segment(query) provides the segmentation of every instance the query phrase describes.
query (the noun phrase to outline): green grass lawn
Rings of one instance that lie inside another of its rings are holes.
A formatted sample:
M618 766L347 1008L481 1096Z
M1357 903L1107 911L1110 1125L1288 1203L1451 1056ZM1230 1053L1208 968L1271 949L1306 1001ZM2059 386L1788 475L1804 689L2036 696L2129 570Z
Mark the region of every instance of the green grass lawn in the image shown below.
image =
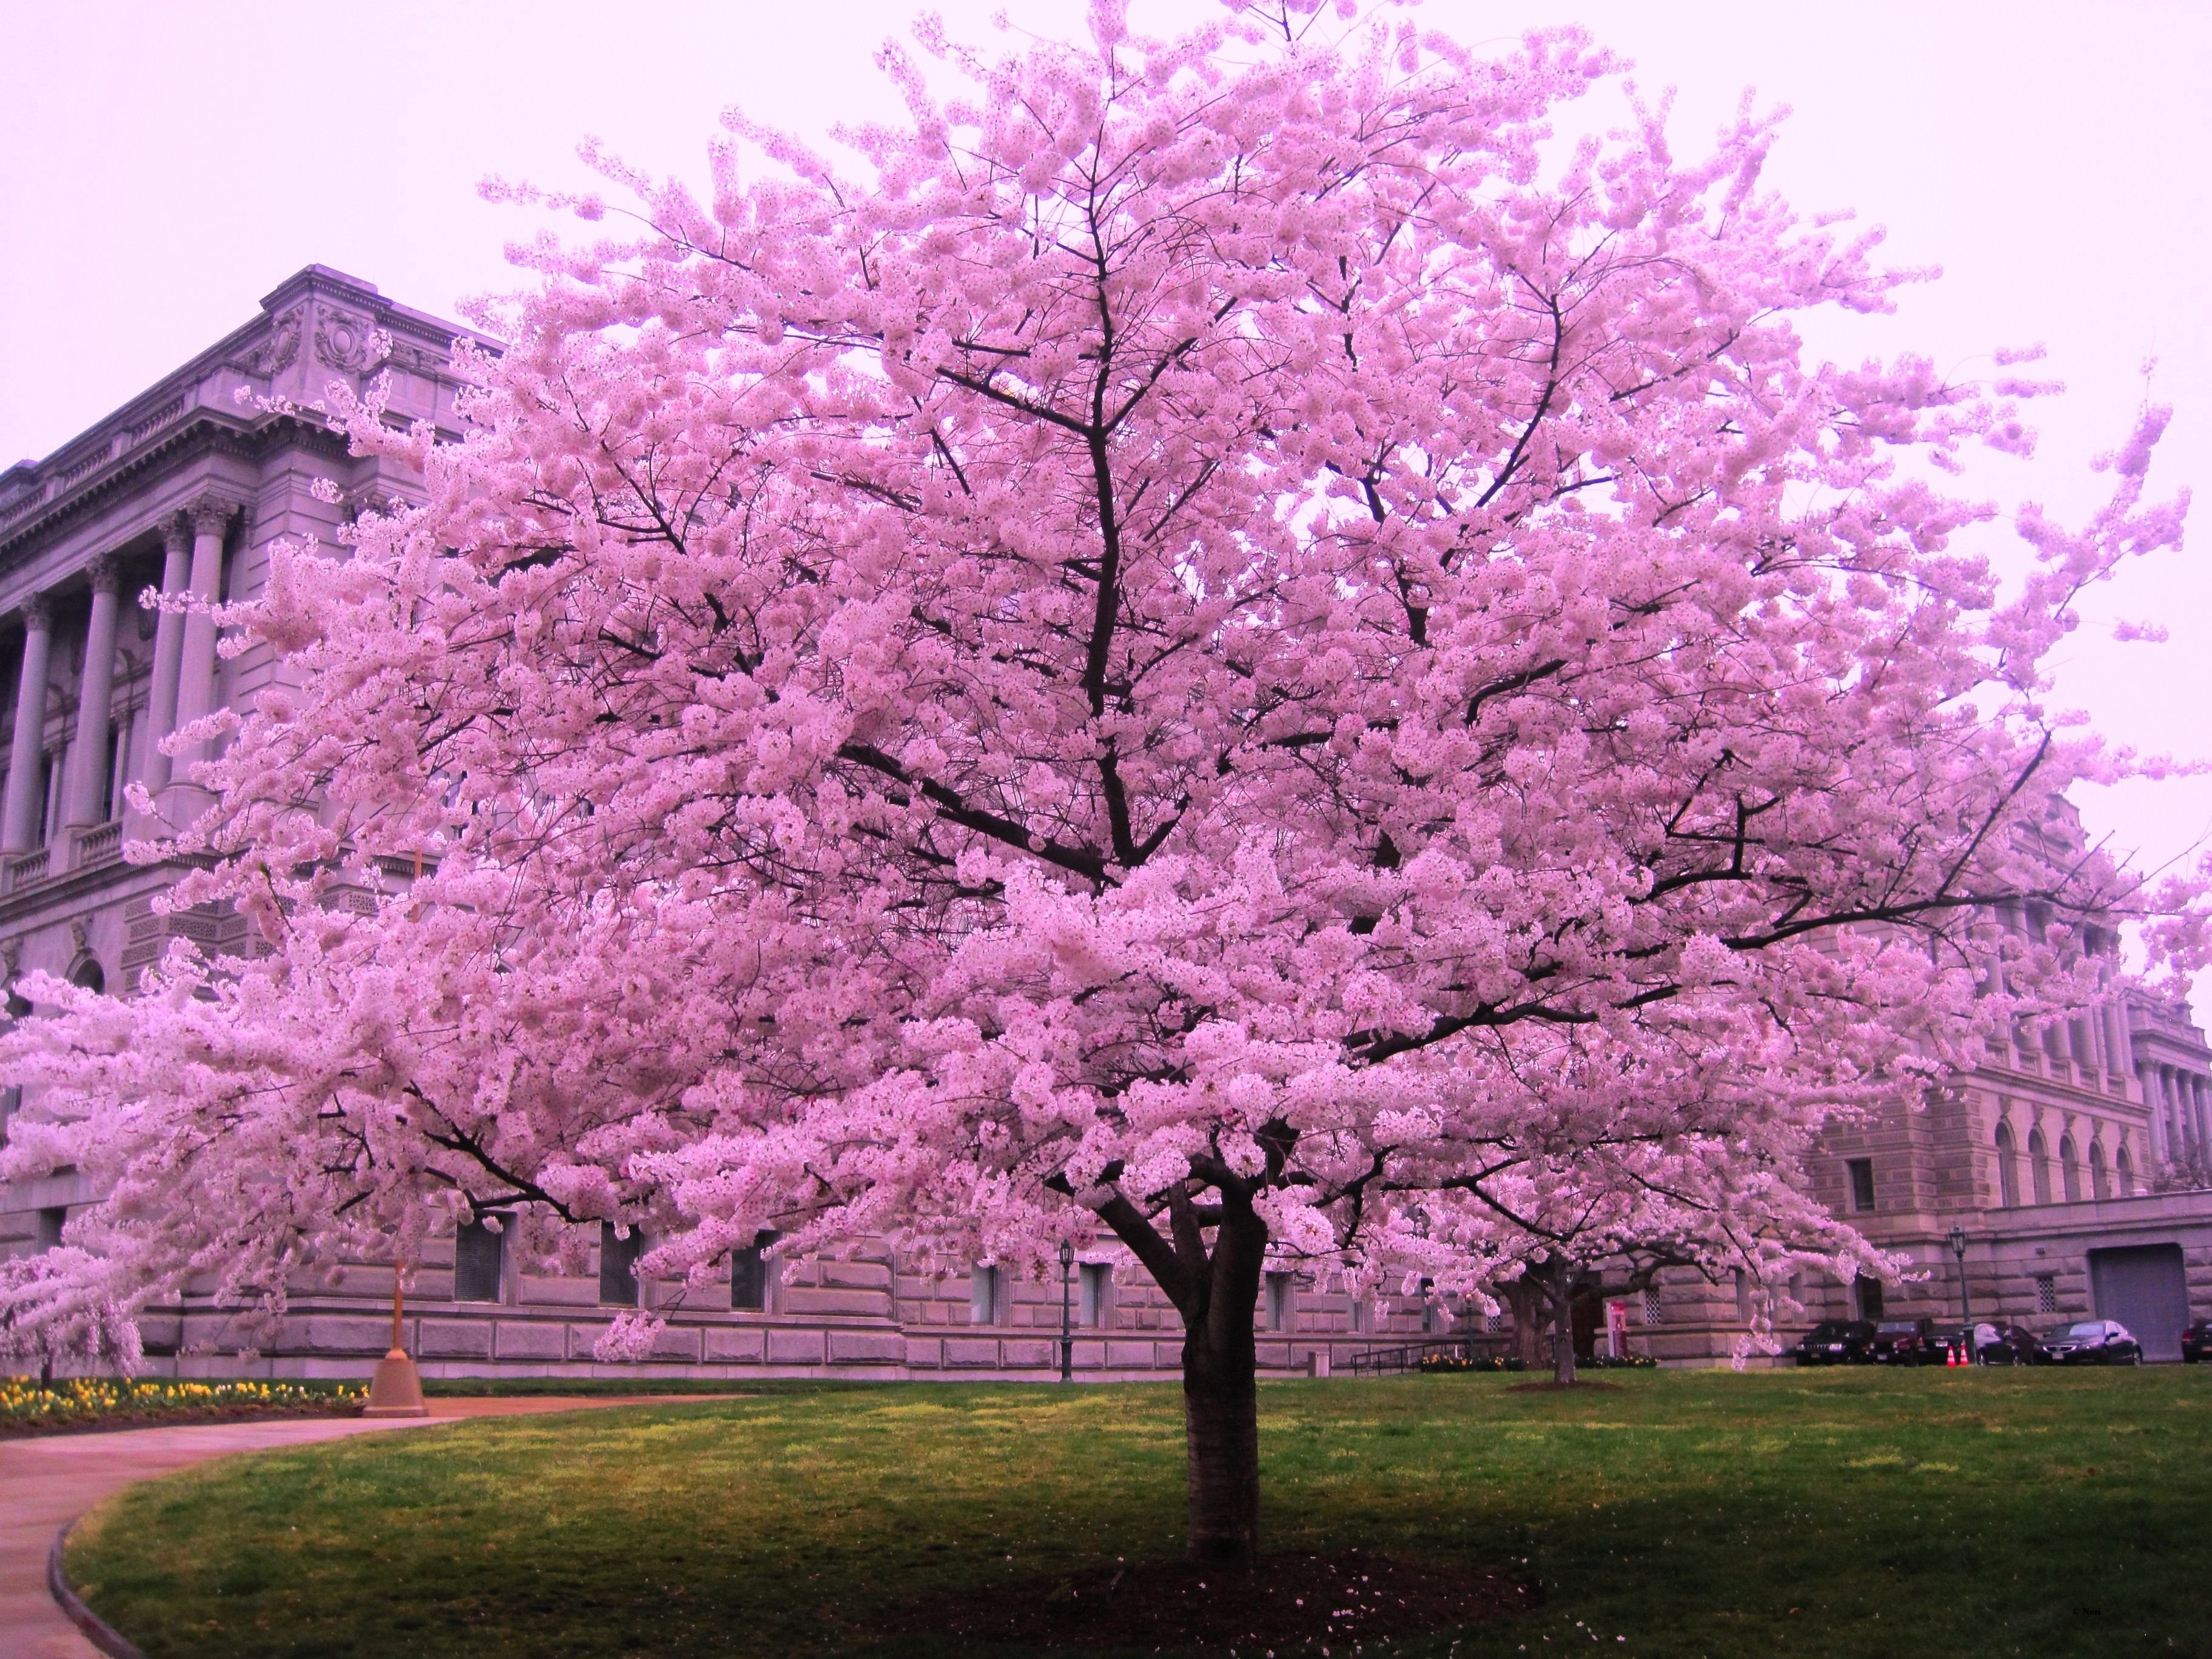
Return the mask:
M2101 1372L1881 1370L1613 1374L1619 1392L1512 1395L1510 1376L1271 1383L1261 1389L1267 1546L1279 1549L1365 1547L1522 1567L1541 1585L1545 1604L1512 1622L1389 1650L1477 1659L1589 1647L1645 1656L2212 1654L2212 1367ZM953 1644L875 1639L871 1614L912 1595L1067 1572L1178 1550L1182 1491L1178 1395L1175 1388L908 1384L465 1424L235 1458L131 1490L82 1524L68 1566L94 1606L155 1659L180 1656L532 1656L534 1659L678 1659L684 1656L951 1656Z

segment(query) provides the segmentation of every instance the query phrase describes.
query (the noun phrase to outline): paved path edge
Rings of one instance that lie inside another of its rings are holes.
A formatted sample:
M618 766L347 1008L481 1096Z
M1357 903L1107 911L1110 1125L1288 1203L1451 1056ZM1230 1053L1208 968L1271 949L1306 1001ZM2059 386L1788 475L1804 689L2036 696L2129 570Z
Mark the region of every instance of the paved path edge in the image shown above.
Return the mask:
M73 1517L58 1530L48 1553L47 1585L60 1610L93 1645L112 1659L144 1659L143 1652L94 1613L67 1582L64 1564L67 1540L78 1517Z

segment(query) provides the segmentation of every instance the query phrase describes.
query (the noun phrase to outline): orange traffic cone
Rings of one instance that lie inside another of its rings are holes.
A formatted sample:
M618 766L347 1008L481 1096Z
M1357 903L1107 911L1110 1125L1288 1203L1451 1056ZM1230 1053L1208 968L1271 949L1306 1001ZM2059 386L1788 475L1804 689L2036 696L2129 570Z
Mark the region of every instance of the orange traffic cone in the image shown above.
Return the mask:
M1954 1343L1947 1346L1947 1368L1956 1368L1963 1364L1960 1345Z

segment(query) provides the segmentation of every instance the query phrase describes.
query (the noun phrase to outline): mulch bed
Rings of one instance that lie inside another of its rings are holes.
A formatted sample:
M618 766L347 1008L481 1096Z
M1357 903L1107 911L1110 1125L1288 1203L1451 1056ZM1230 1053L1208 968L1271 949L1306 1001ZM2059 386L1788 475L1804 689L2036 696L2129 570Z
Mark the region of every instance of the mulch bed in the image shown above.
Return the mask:
M334 1407L323 1405L271 1407L241 1404L196 1409L107 1413L95 1419L70 1421L0 1421L0 1439L93 1433L138 1428L295 1419L352 1418L361 1415L360 1405L351 1404Z
M1572 1382L1564 1383L1555 1381L1524 1382L1509 1386L1504 1392L1515 1394L1593 1391L1620 1392L1620 1385L1598 1381L1579 1379Z
M1019 1583L917 1601L893 1610L877 1627L883 1635L943 1634L969 1640L1018 1643L1037 1649L1101 1644L1249 1651L1256 1659L1272 1648L1278 1656L1322 1648L1349 1654L1352 1644L1439 1632L1511 1617L1538 1603L1534 1584L1506 1574L1455 1564L1352 1550L1328 1555L1295 1553L1266 1556L1249 1571L1182 1561L1146 1562L1073 1577Z

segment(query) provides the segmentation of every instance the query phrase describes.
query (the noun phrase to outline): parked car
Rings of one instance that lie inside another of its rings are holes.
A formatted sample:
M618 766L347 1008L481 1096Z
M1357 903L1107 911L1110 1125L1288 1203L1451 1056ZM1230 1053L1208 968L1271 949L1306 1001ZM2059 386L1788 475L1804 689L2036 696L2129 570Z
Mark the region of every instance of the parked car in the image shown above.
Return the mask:
M1823 1321L1790 1349L1801 1364L1846 1364L1869 1363L1872 1358L1876 1328L1872 1322L1848 1320Z
M2088 1320L2054 1328L2040 1340L2053 1363L2063 1364L2142 1364L2142 1346L2121 1324L2110 1320Z
M2182 1332L2180 1339L2183 1362L2189 1364L2199 1363L2212 1354L2212 1319L2194 1322Z
M1877 1363L1914 1365L1945 1364L1950 1357L1950 1346L1932 1318L1883 1321L1877 1325L1872 1346L1872 1357Z
M2019 1365L2048 1364L2051 1358L2033 1332L2019 1325L1981 1323L1975 1328L1976 1352L1980 1363L1986 1365Z

